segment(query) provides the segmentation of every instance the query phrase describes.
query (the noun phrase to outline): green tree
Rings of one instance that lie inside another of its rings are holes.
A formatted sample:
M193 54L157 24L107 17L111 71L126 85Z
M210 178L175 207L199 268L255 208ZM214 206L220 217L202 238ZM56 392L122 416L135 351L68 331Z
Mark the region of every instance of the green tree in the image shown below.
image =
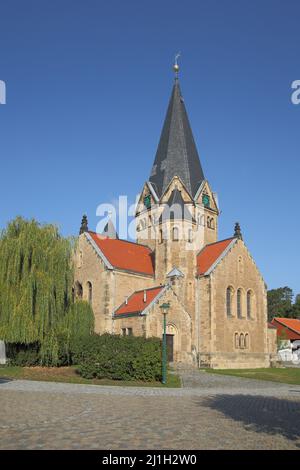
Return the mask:
M58 362L59 339L64 333L74 331L75 327L74 323L79 319L82 323L76 327L80 330L89 331L93 329L93 314L89 305L84 302L73 305L72 295L73 275L73 265L72 260L74 244L74 240L63 238L59 233L57 227L50 225L41 225L35 220L28 221L18 216L2 232L0 238L0 338L9 343L31 344L40 343L41 358L42 362L53 363ZM84 311L85 315L81 315L80 311Z
M300 318L300 294L297 294L295 301L295 303L293 305L293 317L296 318Z
M268 291L267 295L268 301L268 320L271 321L275 316L280 317L293 317L293 306L292 302L293 298L293 290L286 286Z

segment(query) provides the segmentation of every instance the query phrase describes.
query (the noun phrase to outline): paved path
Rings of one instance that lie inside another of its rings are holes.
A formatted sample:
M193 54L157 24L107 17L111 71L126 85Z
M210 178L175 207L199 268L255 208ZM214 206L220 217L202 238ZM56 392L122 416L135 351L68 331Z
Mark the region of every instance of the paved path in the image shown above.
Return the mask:
M0 449L169 449L300 449L300 386L287 385L211 374L197 371L182 373L183 389L172 389L123 387L109 387L25 381L0 381Z

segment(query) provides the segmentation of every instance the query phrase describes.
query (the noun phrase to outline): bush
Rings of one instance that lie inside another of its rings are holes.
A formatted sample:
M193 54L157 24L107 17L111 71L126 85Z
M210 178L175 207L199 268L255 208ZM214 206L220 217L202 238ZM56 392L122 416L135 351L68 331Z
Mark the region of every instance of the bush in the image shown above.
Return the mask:
M73 356L73 362L78 364L78 371L84 378L107 378L115 380L133 380L152 381L161 379L161 341L156 338L147 339L142 337L123 337L109 334L99 335L95 334L87 338L83 338L74 345Z
M7 356L11 365L20 366L24 367L25 366L34 366L39 364L39 350L40 346L39 343L24 344L12 343L8 343L6 346L6 350Z

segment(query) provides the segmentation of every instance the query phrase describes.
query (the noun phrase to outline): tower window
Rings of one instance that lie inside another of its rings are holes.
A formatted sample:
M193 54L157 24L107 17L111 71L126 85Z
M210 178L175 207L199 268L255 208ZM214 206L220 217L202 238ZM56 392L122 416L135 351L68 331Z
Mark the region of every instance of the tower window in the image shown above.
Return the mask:
M150 193L148 196L147 194L144 198L144 204L147 210L148 209L151 207L151 198Z
M174 241L178 241L179 239L179 232L178 227L173 227L172 232L172 240Z
M205 207L209 208L210 206L210 196L207 194L203 194L202 198L202 202L204 206Z
M189 229L188 234L188 242L191 243L192 243L193 239L193 233L192 229Z
M160 229L159 234L159 243L161 244L163 241L163 231L164 230Z

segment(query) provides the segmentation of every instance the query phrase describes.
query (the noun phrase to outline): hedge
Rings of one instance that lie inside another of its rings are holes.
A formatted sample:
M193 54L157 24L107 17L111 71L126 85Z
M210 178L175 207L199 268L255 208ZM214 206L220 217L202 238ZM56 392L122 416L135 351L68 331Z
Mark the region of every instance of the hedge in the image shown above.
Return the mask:
M130 380L153 381L161 380L161 341L157 338L151 338L147 339L143 337L125 336L112 335L108 334L100 335L95 334L87 338L83 338L74 344L73 349L73 362L78 364L78 371L81 376L85 378L107 378L117 380Z

